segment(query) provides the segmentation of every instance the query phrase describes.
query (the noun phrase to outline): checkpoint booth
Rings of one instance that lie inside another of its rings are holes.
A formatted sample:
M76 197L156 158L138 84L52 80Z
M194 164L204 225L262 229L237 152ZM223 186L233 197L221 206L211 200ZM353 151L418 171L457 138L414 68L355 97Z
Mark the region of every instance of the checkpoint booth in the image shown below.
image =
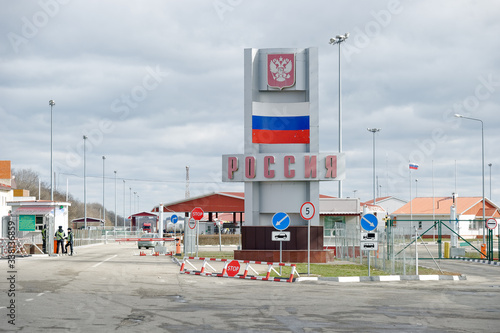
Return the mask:
M133 214L129 217L131 227L130 231L142 231L146 232L157 233L159 225L158 224L159 219L158 215L153 213L147 212L141 212Z
M44 225L47 225L47 253L53 253L53 241L56 230L61 225L66 232L68 225L68 209L71 204L67 202L60 202L41 200L34 200L32 201L12 201L7 203L12 207L11 221L12 221L17 234L16 242L19 249L16 249L17 252L22 252L20 249L22 247L31 254L42 253L42 237L41 232Z

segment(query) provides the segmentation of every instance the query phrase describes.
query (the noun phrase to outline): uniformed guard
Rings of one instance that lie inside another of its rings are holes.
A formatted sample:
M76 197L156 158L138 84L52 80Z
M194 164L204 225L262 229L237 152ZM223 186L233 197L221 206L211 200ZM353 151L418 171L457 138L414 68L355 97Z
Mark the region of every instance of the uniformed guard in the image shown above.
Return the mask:
M46 248L46 242L47 230L47 226L45 223L41 232L42 238L42 249L43 253L47 253Z
M67 254L68 252L68 246L69 246L71 251L69 255L72 256L73 254L73 249L74 235L71 228L68 228L68 236L66 237L67 241L66 245L65 246L65 250Z
M55 238L57 242L57 249L56 253L59 254L59 248L61 248L61 251L63 255L65 252L64 246L64 242L65 234L63 229L62 226L59 226L59 228L56 232L55 234Z

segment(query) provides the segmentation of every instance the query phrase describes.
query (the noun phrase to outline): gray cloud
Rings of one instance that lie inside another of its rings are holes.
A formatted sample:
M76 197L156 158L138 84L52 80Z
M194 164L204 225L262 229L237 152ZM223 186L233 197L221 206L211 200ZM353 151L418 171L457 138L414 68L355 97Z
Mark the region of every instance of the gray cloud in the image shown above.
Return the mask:
M486 163L492 162L493 185L500 174L500 162L495 145L500 121L497 115L500 88L498 22L500 7L493 2L455 1L434 2L360 1L355 6L348 1L247 1L225 0L180 2L176 1L129 1L125 6L119 1L46 0L42 1L5 2L0 18L0 119L4 125L0 148L0 159L11 159L14 168L31 168L39 172L46 182L50 177L50 109L47 101L54 98L54 160L60 185L68 178L70 192L77 197L83 197L82 135L87 134L88 201L102 201L102 155L106 155L106 202L114 202L114 170L118 171L118 213L122 213L123 177L126 181L127 207L130 185L140 196L141 210L149 210L155 204L177 200L184 196L185 165L191 166L191 193L201 194L213 190L242 190L242 184L222 184L220 178L222 153L243 153L243 49L250 47L319 47L320 125L320 150L335 152L338 146L338 47L327 44L331 36L347 32L352 33L342 49L344 151L347 155L347 179L344 183L344 196L351 196L354 189L364 201L372 197L372 134L366 131L366 127L379 127L383 130L377 134L377 172L382 193L409 199L408 159L412 158L421 165L416 173L419 195L433 195L447 195L455 191L455 175L460 195L481 195L480 123L452 117L455 112L484 120ZM337 184L321 184L321 193L337 195ZM500 194L494 187L493 200Z

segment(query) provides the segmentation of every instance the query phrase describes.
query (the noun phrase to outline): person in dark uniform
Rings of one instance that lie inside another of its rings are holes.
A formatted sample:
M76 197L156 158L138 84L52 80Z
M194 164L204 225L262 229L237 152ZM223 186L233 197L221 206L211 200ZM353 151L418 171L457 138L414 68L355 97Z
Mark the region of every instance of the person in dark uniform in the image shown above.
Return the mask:
M42 249L43 253L47 253L46 248L46 242L47 230L47 226L45 223L41 232L42 238Z
M69 246L71 251L69 255L72 256L73 254L73 249L74 235L71 228L68 228L68 236L66 237L67 241L66 245L65 246L65 252L68 253L68 246Z
M59 254L59 248L61 248L62 255L63 254L65 253L64 246L64 242L65 234L63 229L62 226L59 226L59 228L56 232L55 234L55 238L57 242L57 249L56 253Z

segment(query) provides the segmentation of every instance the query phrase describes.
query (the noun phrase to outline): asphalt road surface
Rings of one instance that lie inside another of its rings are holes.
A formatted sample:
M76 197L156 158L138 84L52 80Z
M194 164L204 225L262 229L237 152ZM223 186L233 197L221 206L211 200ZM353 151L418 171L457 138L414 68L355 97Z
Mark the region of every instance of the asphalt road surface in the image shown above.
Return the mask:
M77 249L76 256L17 258L12 269L8 267L8 260L0 260L2 269L0 304L0 332L272 332L500 332L500 267L476 263L440 261L442 269L467 274L467 281L415 281L344 283L322 281L286 283L196 276L179 273L179 268L170 257L137 256L139 250L132 244L107 244Z

